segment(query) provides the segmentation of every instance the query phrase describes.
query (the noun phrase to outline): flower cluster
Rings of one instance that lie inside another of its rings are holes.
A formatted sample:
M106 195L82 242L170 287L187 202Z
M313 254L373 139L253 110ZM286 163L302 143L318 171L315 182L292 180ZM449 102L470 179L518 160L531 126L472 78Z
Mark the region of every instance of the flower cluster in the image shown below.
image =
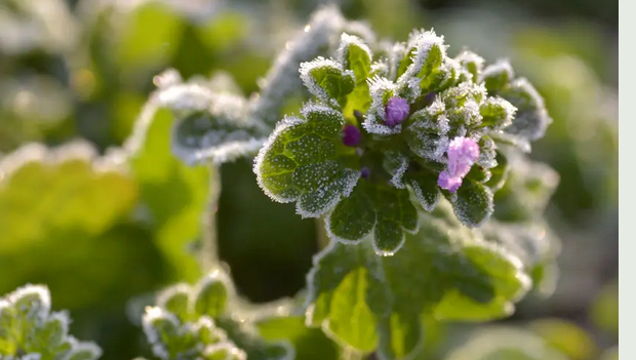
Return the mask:
M328 233L334 238L350 244L371 235L377 253L385 255L394 254L403 244L406 232L417 232L418 208L432 212L442 195L449 200L458 219L466 226L477 227L489 219L493 211L493 194L501 187L506 169L504 147L513 146L529 152L530 142L541 137L551 120L537 91L523 78L517 78L508 62L502 61L486 66L484 59L467 50L453 58L448 55L444 39L431 31L414 31L405 43L368 43L358 37L344 33L338 50L332 58L320 57L300 65L300 78L315 99L305 104L299 115L285 116L257 156L254 169L260 185L269 196L280 202L296 202L297 212L305 217L325 216ZM417 201L411 201L411 193Z

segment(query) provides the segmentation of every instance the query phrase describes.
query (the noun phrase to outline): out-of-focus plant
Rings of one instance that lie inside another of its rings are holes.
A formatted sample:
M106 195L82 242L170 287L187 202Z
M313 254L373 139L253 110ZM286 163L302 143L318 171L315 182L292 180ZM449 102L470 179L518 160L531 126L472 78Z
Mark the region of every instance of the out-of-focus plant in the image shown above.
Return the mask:
M95 343L79 341L69 333L70 318L67 312L52 312L51 303L51 297L47 287L39 285L26 285L0 298L0 359L12 360L25 359L32 359L51 360L55 359L72 360L93 360L99 358L103 352Z

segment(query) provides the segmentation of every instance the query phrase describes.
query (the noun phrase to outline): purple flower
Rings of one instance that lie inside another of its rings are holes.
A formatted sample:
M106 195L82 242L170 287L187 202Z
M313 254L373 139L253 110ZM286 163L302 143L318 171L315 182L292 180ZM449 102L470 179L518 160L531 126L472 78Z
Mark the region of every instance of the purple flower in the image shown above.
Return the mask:
M361 170L361 177L364 179L369 179L371 174L371 170L368 167L364 166Z
M448 172L445 170L439 173L438 184L441 188L446 189L453 193L457 191L457 189L461 186L463 179L460 177L451 177Z
M462 182L463 178L467 174L474 163L478 158L480 153L478 144L472 139L464 137L457 137L451 141L447 150L448 165L447 170L441 172L438 179L438 185L442 188L449 190L451 192L456 192Z
M391 97L388 102L385 109L385 124L392 127L404 121L407 117L409 113L410 109L409 105L406 99L398 97Z
M346 124L343 129L343 136L342 140L345 146L355 146L360 143L361 137L361 133L359 129L354 125L348 124Z

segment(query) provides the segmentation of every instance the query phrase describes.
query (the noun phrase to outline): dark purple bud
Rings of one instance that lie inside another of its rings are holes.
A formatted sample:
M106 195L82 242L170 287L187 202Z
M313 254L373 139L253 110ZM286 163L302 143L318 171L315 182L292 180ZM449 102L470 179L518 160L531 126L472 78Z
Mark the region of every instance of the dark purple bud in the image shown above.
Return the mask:
M361 133L359 129L354 125L348 124L346 124L343 129L343 136L342 140L344 145L349 146L355 146L359 144L361 140Z
M436 97L436 92L428 92L424 97L424 102L425 106L432 104Z
M371 171L368 167L364 166L362 168L360 173L362 178L365 179L369 179L371 175Z
M410 109L409 105L406 99L398 97L391 97L388 102L385 109L385 124L392 127L404 121L407 117L409 113Z

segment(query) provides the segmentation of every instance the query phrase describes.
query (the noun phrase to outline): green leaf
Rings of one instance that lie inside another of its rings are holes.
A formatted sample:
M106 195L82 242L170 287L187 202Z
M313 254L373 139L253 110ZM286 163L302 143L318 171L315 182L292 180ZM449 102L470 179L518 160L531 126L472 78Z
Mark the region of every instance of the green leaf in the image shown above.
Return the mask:
M513 152L505 153L509 159L510 168L505 184L495 195L495 207L494 218L506 222L516 222L533 221L541 217L551 197L559 182L559 176L555 171L543 163L533 162L523 155Z
M445 360L569 360L566 356L554 349L542 339L531 332L511 327L496 327L489 329L478 331L472 335L469 341L465 343L462 347L452 352Z
M70 320L66 312L51 312L51 302L49 289L42 285L26 285L0 298L0 358L5 354L9 358L18 358L38 355L36 357L44 360L61 359L83 359L92 360L98 358L102 353L101 349L93 343L79 341L68 334Z
M247 355L247 359L254 360L288 360L293 358L294 350L287 342L268 342L258 336L255 331L246 327L245 324L241 324L233 320L226 318L221 318L216 320L219 327L226 331L228 337L236 346L244 351Z
M369 92L368 79L371 71L372 55L371 51L365 43L359 37L343 34L341 38L341 44L339 50L339 57L344 69L353 71L355 78L355 88L347 97L347 102L343 112L346 118L355 120L354 111L358 111L362 113L366 112L371 103L371 98Z
M460 224L452 213L451 205L443 200L431 214L420 213L420 232L407 236L403 248L392 256L377 257L372 241L366 240L356 245L346 245L334 240L314 260L314 267L308 276L307 319L309 324L325 326L336 339L368 352L375 341L369 330L375 329L379 354L382 358L403 359L415 353L426 329L422 329L420 317L426 315L441 319L483 321L505 317L513 311L513 305L527 290L529 279L517 258L499 246L494 246Z
M293 351L286 342L268 342L258 336L251 321L245 321L243 314L233 306L237 304L234 286L226 273L218 268L199 280L196 285L178 284L164 290L158 297L158 306L147 308L142 322L146 336L151 345L156 356L169 359L179 358L179 354L189 354L207 359L225 359L227 355L232 359L242 359L271 360L289 359ZM166 308L176 303L180 304L176 308L182 313L176 315ZM188 302L187 311L181 312L184 298Z
M198 316L208 315L212 318L216 318L225 312L229 294L225 279L216 273L206 277L199 281L194 292L194 310Z
M389 151L384 154L382 161L383 161L383 167L392 177L390 181L392 185L399 189L404 189L405 187L403 177L409 166L409 158L400 152L394 151Z
M513 81L502 89L499 94L503 98L509 101L517 110L513 123L504 130L508 133L517 135L532 141L539 139L544 136L546 129L553 121L547 112L544 100L531 83L526 78L520 78Z
M503 187L506 181L508 174L509 168L508 161L505 155L502 152L498 151L496 153L495 160L498 164L493 168L489 169L491 174L490 179L485 184L490 187L493 192L494 193Z
M464 50L455 58L459 63L466 71L472 75L472 81L476 83L479 81L479 77L483 69L485 61L482 57L468 50Z
M160 293L157 298L157 306L163 308L181 318L187 318L189 314L190 308L189 308L191 289L187 284L181 283L167 288Z
M324 102L335 107L341 107L345 105L347 98L346 96L352 92L356 86L356 80L353 71L349 70L343 70L340 64L335 61L319 57L312 61L303 63L300 68L301 78L304 84L310 92Z
M529 329L536 333L545 340L547 344L565 355L571 360L582 360L595 358L599 350L595 345L594 340L588 332L571 322L561 319L546 318L533 321L528 325Z
M474 181L467 177L456 193L450 196L454 212L458 219L467 227L479 227L490 218L494 210L493 199L493 194L490 188L481 183Z
M439 201L441 194L437 182L437 176L432 172L423 170L418 172L409 173L406 180L412 189L415 197L423 208L428 212L431 212L435 208Z
M488 97L480 106L479 110L482 117L481 126L487 127L491 129L502 129L512 124L516 109L510 102L498 97Z
M257 323L259 334L266 340L274 341L287 340L291 342L295 349L295 360L339 360L340 350L337 344L331 340L319 329L308 327L305 325L304 316L292 316L266 318Z
M48 148L39 144L28 144L3 158L0 164L0 229L0 273L12 275L0 277L0 295L26 283L45 283L58 294L57 301L60 306L71 310L88 306L101 307L122 306L133 294L155 287L163 275L158 269L161 265L154 244L150 241L152 234L139 226L130 224L128 219L138 200L138 189L135 181L108 157L98 156L95 149L86 142L73 142L57 148ZM134 271L134 276L128 284L121 284L122 277L130 276L130 271Z
M362 181L354 189L350 196L342 200L326 218L326 229L331 237L345 243L358 243L367 236L371 235L373 245L378 255L391 255L398 251L405 242L405 232L415 232L417 228L417 211L411 202L408 190L402 190L381 184Z
M302 217L317 217L335 206L342 196L348 195L359 179L359 172L340 164L339 160L342 149L341 131L345 121L340 113L322 105L306 105L302 111L302 118L292 117L283 120L260 151L255 163L255 171L259 185L272 199L281 202L296 202L296 210Z
M552 294L554 290L555 275L553 270L560 250L560 241L543 220L537 220L530 222L507 223L492 219L479 229L483 236L491 241L511 250L520 260L531 275L535 295L548 296Z
M410 97L414 99L420 96L420 92L412 90L414 78L419 78L420 88L428 88L421 85L433 83L437 77L437 71L442 65L446 57L446 48L443 43L443 38L438 36L432 31L415 31L410 34L405 56L402 60L398 69L398 73L408 63L407 67L397 80L398 87L402 96Z
M244 119L226 119L222 113L212 114L208 112L194 112L178 120L174 127L171 138L171 148L174 154L188 165L193 165L210 162L216 165L236 160L238 158L256 154L265 140L262 136L257 135L257 130L245 123Z
M508 60L501 60L486 67L481 74L481 80L490 94L496 94L512 81L514 77L514 71Z
M155 242L170 266L170 271L173 279L194 281L200 277L199 265L193 253L189 252L188 247L201 236L201 217L207 205L210 176L210 169L204 166L189 167L170 152L170 130L175 119L167 109L161 109L149 117L138 120L137 131L129 141L137 147L131 155L130 162L133 174L140 187L140 199L147 207L152 217L152 224L155 229Z

